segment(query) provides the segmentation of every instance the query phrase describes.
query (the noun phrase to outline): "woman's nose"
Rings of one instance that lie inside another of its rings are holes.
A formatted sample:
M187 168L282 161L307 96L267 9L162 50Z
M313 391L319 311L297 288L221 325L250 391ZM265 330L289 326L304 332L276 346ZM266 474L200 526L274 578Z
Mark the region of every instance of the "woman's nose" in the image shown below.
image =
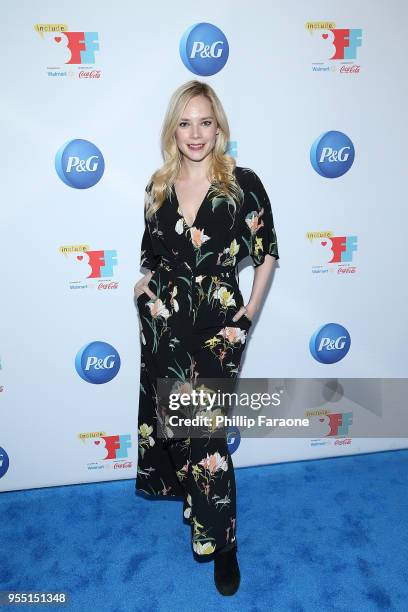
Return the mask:
M200 127L196 125L197 126L192 125L191 133L192 137L197 138L200 136Z

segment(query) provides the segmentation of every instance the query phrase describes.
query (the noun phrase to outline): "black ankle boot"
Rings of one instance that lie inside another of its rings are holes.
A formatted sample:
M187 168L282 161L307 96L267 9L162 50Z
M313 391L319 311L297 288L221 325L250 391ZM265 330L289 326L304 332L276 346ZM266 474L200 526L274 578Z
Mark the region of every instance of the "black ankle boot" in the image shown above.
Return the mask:
M223 595L233 595L238 589L240 582L240 572L238 562L236 556L236 547L229 550L221 550L215 554L214 561L214 582L219 592Z

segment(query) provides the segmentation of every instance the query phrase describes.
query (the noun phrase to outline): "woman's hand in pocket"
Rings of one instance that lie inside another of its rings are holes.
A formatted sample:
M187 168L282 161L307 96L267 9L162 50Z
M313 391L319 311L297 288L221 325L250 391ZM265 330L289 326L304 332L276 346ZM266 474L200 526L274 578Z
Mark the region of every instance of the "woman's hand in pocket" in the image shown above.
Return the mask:
M246 315L247 318L251 321L252 321L252 317L250 313L248 308L244 306L242 306L239 310L234 316L232 320L235 322L239 320L242 317L240 316Z
M152 276L155 273L149 270L134 286L134 294L136 298L140 297L144 292L152 299L157 299L157 297L151 290L148 286Z

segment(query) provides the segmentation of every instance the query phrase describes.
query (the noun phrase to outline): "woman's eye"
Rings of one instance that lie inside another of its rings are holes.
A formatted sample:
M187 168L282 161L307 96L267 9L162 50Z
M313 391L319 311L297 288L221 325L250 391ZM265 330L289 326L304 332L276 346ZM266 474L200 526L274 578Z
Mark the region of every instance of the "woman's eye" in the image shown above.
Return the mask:
M209 126L213 123L212 122L211 120L206 120L202 122L204 125L208 127ZM189 123L187 122L180 122L179 125L181 127L183 127Z

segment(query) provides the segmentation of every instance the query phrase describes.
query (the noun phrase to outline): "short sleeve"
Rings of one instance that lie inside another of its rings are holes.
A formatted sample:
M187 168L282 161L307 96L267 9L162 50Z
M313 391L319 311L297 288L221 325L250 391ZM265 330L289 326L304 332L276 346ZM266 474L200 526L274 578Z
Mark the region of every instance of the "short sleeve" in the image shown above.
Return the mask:
M156 267L156 259L149 225L146 218L146 212L150 204L150 192L151 182L145 187L144 206L144 231L141 244L140 263L141 267L152 270Z
M257 267L263 263L267 254L279 259L277 239L270 200L264 187L259 177L251 169L247 175L249 178L244 193L244 240L248 249L248 254L252 257L253 267Z

